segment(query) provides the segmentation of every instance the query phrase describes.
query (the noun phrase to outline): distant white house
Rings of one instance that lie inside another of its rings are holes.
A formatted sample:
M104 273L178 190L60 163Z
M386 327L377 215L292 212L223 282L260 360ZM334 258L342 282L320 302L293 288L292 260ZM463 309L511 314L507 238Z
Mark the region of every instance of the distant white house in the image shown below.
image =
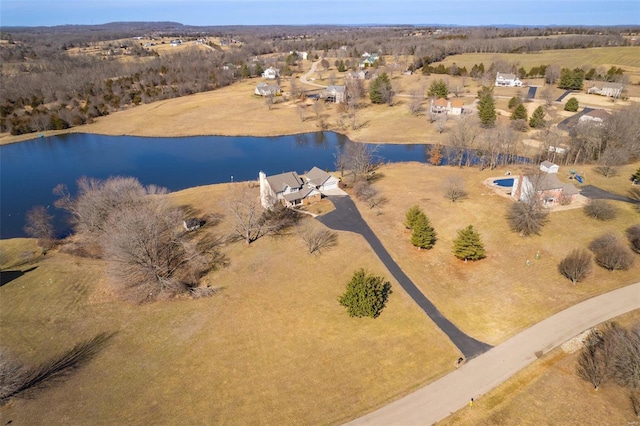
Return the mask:
M624 88L623 84L619 83L609 82L603 82L588 89L587 94L596 94L604 96L615 98L619 98L622 94Z
M543 161L540 165L540 170L547 173L558 173L559 169L559 166L549 161Z
M324 98L325 102L342 103L346 101L346 86L331 85L326 87L322 94L322 98Z
M359 71L354 71L347 74L346 77L347 79L358 80L369 80L370 78L370 72L366 70L357 70Z
M280 74L278 69L272 67L268 67L262 74L262 77L268 79L274 79L278 78Z
M281 89L279 85L275 84L270 84L262 82L255 87L254 94L261 96L281 96Z
M370 54L366 52L362 55L363 59L359 61L359 68L366 68L374 66L379 59L379 55L377 54Z
M515 74L511 73L502 73L498 72L496 75L495 86L504 87L521 87L522 84L520 80Z
M180 46L182 44L182 40L178 39L175 39L170 42L170 46L177 47L175 46Z

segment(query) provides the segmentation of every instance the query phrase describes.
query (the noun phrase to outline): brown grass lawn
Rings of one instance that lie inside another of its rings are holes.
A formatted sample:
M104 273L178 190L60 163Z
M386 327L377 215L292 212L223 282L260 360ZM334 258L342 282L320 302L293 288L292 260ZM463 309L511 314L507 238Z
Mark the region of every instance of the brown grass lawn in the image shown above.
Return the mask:
M336 423L357 416L449 372L458 356L456 349L395 283L387 308L377 320L349 318L337 300L355 269L362 267L376 273L391 277L359 236L349 233L340 233L337 247L318 256L306 254L304 245L295 234L278 238L266 237L247 247L238 242L223 248L230 262L229 266L204 278L206 283L224 288L218 295L206 299L169 301L137 306L115 299L104 276L102 263L53 252L30 263L12 266L17 261L38 252L31 240L1 240L4 270L37 268L0 288L0 329L2 344L30 363L42 360L102 331L118 331L110 345L76 375L30 399L15 399L0 409L0 420L4 424L13 419L14 424L301 424ZM177 204L188 205L198 212L222 211L223 198L230 184L189 189L174 195ZM211 231L226 234L230 222L224 221ZM322 226L306 217L312 225Z
M383 314L376 320L350 319L337 301L353 271L360 267L390 277L361 237L341 231L338 246L318 256L310 256L295 233L280 237L264 237L248 247L238 242L224 247L230 266L205 276L205 284L223 287L221 294L201 300L182 299L137 306L116 299L99 261L77 258L54 251L42 258L31 239L0 240L3 270L32 270L0 288L0 330L3 345L31 364L40 361L102 331L118 332L109 346L76 375L30 399L14 399L0 410L0 421L21 424L205 423L262 424L340 423L390 401L449 372L459 353L397 285ZM597 267L586 282L573 286L556 272L557 262L573 248L585 246L591 238L609 229L620 235L630 225L638 222L638 214L621 204L617 220L603 224L586 218L579 209L553 213L541 236L522 239L508 230L503 217L510 201L495 194L480 183L488 177L502 175L505 170L483 171L411 163L382 166L375 185L390 201L376 212L360 205L362 214L403 269L448 318L476 338L495 344L553 313L597 294L638 280L640 261L628 272L606 272ZM191 207L193 214L224 213L224 197L236 183L193 188L172 195L177 204ZM402 226L405 211L415 202L424 209L438 233L438 244L431 251L418 251L408 243L409 233ZM450 252L455 230L472 223L481 233L489 256L478 263L460 263ZM468 199L452 204L441 195L442 182L450 175L463 176L470 194ZM623 168L619 176L610 179L611 187L622 188L635 165ZM201 231L228 234L230 221L225 216L220 224ZM308 217L304 220L312 226L322 226ZM604 178L593 178L594 183L602 184Z
M535 362L492 391L474 401L473 408L466 407L438 424L443 425L485 425L508 424L527 425L556 424L607 425L632 425L638 423L630 405L628 392L612 382L607 382L597 391L587 382L579 378L575 372L577 353L571 354L564 353L561 349L556 349ZM640 310L636 310L615 319L626 327L640 321Z
M443 313L467 333L490 344L498 344L519 331L576 302L624 285L636 282L640 276L640 261L636 261L632 269L624 272L610 272L596 266L586 281L574 286L557 272L557 263L575 248L586 247L592 239L609 230L622 238L627 227L640 222L640 216L625 203L614 202L619 209L619 216L611 222L600 222L585 216L581 209L552 212L540 236L524 238L510 231L504 217L512 201L495 194L481 182L490 177L503 175L506 169L480 172L476 169L461 169L412 163L386 165L380 171L381 177L374 186L390 201L378 211L359 205L364 217L402 268ZM438 241L432 250L419 251L410 244L410 232L403 227L404 214L415 203L424 210L438 234ZM451 251L456 231L471 224L481 233L488 257L480 262L466 264L456 259ZM587 182L624 194L630 185L628 179L639 164L623 167L618 176L607 179L597 176L590 168L586 168ZM448 176L462 176L470 193L467 199L452 203L443 196L441 188ZM560 178L565 179L569 169L562 166ZM527 259L533 264L526 267ZM515 174L518 168L510 167ZM534 259L538 251L540 259Z

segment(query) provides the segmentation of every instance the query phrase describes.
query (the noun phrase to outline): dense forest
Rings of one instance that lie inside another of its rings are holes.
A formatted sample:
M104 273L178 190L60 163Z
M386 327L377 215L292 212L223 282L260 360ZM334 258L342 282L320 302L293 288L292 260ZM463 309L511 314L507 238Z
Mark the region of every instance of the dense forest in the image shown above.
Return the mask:
M413 70L421 68L426 73L466 73L475 78L494 69L471 70L431 67L430 64L452 55L471 52L520 53L544 50L628 45L630 40L623 35L638 32L638 28L577 27L573 28L423 27L348 27L328 26L306 27L287 26L253 27L234 26L222 27L193 27L170 22L153 23L116 23L101 25L3 28L0 34L0 56L2 63L0 78L0 132L9 132L14 135L41 131L62 129L91 122L96 117L140 104L212 90L228 85L239 79L260 75L265 66L278 66L286 77L296 71L296 58L289 57L291 51L310 51L315 55L342 58L347 67L355 68L362 52L375 52L381 55L409 55L415 59L408 67ZM220 43L206 42L208 49L191 48L161 55L145 46L138 40L143 37L152 39L177 38L186 41L218 39ZM92 48L100 50L100 55L77 54L77 48ZM545 74L544 69L514 71L531 75Z

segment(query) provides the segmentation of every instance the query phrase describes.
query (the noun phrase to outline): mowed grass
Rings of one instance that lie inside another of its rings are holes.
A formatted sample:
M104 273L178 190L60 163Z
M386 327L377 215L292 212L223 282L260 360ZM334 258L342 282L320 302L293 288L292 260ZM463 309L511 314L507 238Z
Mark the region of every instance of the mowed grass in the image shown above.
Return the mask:
M640 221L640 216L628 203L612 202L618 209L618 216L614 221L602 222L586 217L581 208L552 212L540 235L521 237L509 229L505 216L512 200L497 195L482 183L486 178L503 176L508 169L514 174L519 172L519 166L494 170L460 169L453 167L435 167L424 164L387 164L379 170L380 177L374 185L389 202L378 210L359 204L362 214L390 253L406 273L445 315L469 335L494 345L554 313L588 298L637 281L640 276L640 259L627 271L610 272L594 265L592 273L585 281L574 286L557 271L558 262L575 248L586 248L591 240L606 232L613 232L625 242L624 230ZM406 211L414 204L418 204L427 215L436 231L438 239L433 249L420 251L410 244L410 231L403 226ZM481 234L487 257L481 261L464 263L453 256L452 246L458 230L472 224ZM591 166L579 170L587 173L586 184L594 183L623 195L630 186L629 177L638 165L622 167L619 175L609 179L595 177ZM463 178L469 195L466 199L453 203L443 196L443 186L450 175ZM559 177L567 183L568 167L561 167Z
M629 391L620 387L611 381L607 382L596 391L590 383L579 378L576 372L576 363L578 352L571 354L556 349L530 365L500 386L475 400L472 408L465 407L438 424L443 426L448 425L486 425L507 424L528 425L551 424L616 425L636 424L637 419L633 413L629 398ZM636 310L614 319L626 328L640 321L640 310Z
M392 279L393 293L383 314L375 320L350 318L337 301L355 269L362 268L392 278L359 235L341 232L336 247L318 256L308 254L297 234L262 238L247 248L241 241L223 248L230 265L205 277L205 283L223 288L217 296L200 300L182 299L136 306L115 298L101 261L77 258L54 251L29 262L39 252L32 240L1 240L3 271L34 269L0 288L0 330L3 348L14 351L22 360L31 364L43 361L100 332L117 332L111 342L97 357L74 375L30 399L14 399L0 410L1 423L30 424L335 424L359 415L449 372L460 353ZM193 214L224 213L224 198L233 184L196 188L173 194L176 204L190 206ZM220 224L200 231L227 234L231 223L225 216ZM310 226L323 226L307 217L303 220Z

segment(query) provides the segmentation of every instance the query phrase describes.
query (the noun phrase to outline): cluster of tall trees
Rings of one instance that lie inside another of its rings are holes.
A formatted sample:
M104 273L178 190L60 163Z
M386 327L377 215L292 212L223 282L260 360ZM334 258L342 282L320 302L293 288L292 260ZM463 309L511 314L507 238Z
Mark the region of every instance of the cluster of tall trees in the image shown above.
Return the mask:
M592 331L585 340L583 348L578 357L576 366L577 374L583 379L591 383L596 390L607 381L611 381L628 390L630 405L635 415L640 417L640 324L636 323L627 329L616 322L608 322Z

